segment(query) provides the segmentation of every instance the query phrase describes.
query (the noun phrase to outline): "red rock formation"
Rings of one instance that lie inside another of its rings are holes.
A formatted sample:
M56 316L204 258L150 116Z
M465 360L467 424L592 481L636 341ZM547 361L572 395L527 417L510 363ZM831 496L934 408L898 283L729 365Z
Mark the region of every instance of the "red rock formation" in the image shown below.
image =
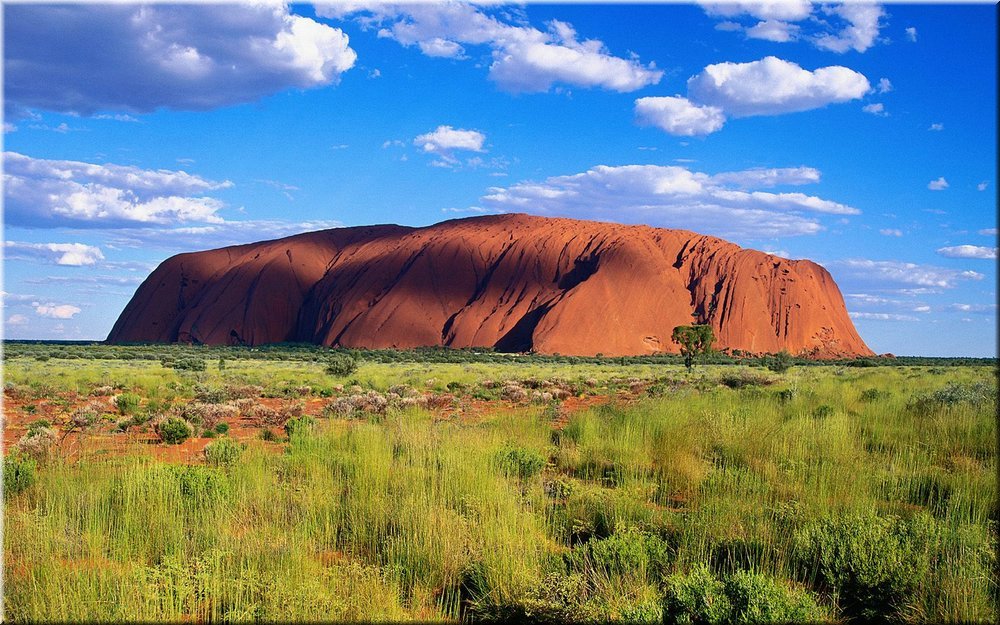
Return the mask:
M439 345L582 355L627 355L679 351L669 339L674 326L695 322L713 325L717 347L760 353L787 351L821 357L872 355L849 319L839 290L826 270L808 260L787 260L686 231L520 215L497 215L449 221L423 228L380 226L326 230L248 245L177 255L162 263L139 288L109 334L109 342L199 342L209 344L257 344L298 341L350 347L401 348Z

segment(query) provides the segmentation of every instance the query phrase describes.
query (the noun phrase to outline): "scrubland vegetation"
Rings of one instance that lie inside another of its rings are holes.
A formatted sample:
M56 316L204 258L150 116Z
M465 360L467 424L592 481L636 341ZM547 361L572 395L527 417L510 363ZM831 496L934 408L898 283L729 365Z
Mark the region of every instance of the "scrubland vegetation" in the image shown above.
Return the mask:
M227 352L163 351L148 359L51 358L52 345L47 353L7 355L4 411L17 416L4 463L5 614L11 620L329 621L360 620L496 620L674 622L996 622L997 612L996 366L794 366L780 373L763 367L700 365L687 374L681 363L559 362L539 360L453 363L360 360L356 369L323 357L254 360ZM67 434L128 440L122 452L63 453ZM196 439L207 444L195 462L168 462L149 451Z

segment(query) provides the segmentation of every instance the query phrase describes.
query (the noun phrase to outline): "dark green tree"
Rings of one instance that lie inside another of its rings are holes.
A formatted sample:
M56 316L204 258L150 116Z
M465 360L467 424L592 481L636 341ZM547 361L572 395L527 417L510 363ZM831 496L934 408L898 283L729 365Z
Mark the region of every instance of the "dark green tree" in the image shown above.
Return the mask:
M688 370L692 368L695 356L710 352L714 338L714 333L710 325L695 324L675 327L672 334L672 341L680 345L681 349L681 354L684 358L684 363Z

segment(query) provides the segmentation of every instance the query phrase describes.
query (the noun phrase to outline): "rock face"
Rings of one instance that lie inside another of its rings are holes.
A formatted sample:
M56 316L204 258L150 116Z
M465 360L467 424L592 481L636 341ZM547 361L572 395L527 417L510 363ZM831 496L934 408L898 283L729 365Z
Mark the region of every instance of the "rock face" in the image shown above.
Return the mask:
M673 327L694 322L713 325L717 347L764 353L781 351L823 357L872 355L849 319L841 294L827 270L807 260L788 260L687 231L521 215L496 215L449 221L420 229L391 225L324 230L265 242L174 256L161 264L139 288L109 334L108 342L183 342L254 345L292 341L347 347L402 348L439 345L574 355L629 355L679 351L670 338Z

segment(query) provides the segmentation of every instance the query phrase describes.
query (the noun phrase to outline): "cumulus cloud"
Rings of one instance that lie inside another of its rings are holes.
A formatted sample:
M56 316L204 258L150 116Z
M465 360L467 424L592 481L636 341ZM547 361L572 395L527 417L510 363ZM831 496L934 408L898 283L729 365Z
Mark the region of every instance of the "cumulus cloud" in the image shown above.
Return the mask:
M880 5L858 2L849 2L830 6L824 5L821 10L829 16L839 18L846 24L839 32L825 34L817 37L814 42L817 47L839 53L844 53L850 50L864 52L873 46L881 28L880 20L885 14Z
M700 104L720 107L731 117L742 117L758 115L774 115L816 109L832 103L844 102L862 97L870 88L868 80L861 74L843 66L824 67L809 71L792 62L770 56L757 61L742 63L725 62L707 66L702 72L688 80L688 98Z
M493 187L480 203L493 210L505 212L527 212L542 215L605 220L686 229L719 236L753 238L802 235L818 232L822 227L812 214L856 215L860 212L855 208L817 197L793 192L778 193L756 190L781 185L796 185L819 181L819 172L811 168L758 169L712 175L677 166L631 165L613 167L600 165L578 174L551 177L541 182L524 181L508 187Z
M989 247L969 245L959 245L955 246L943 247L936 250L939 255L951 258L985 259L992 260L997 259L997 247Z
M721 109L717 107L696 105L684 97L648 97L640 98L635 101L635 112L637 120L641 125L656 126L675 136L696 136L705 135L721 130L726 118Z
M904 232L898 229L880 229L879 233L885 236L902 237Z
M927 186L928 190L938 191L947 189L950 186L944 177L939 177L938 179L930 181Z
M23 326L28 325L29 321L25 315L19 314L14 314L7 318L6 324L10 326Z
M844 53L850 50L864 52L875 44L882 26L881 19L885 14L879 5L872 3L852 2L835 5L814 5L807 0L796 0L787 2L779 0L760 1L719 2L713 1L700 3L708 15L725 20L716 27L721 30L742 31L747 37L779 42L786 42L802 38L811 42L818 48L838 53ZM916 29L913 29L912 40L916 39Z
M917 29L914 27L907 27L905 30L908 40L912 42L916 42L918 35Z
M878 116L887 117L888 113L886 112L882 103L874 103L863 106L862 110L867 113Z
M415 46L428 56L459 58L465 56L467 46L487 46L493 60L489 67L489 76L502 90L510 92L546 92L557 84L627 92L658 83L663 74L654 64L642 65L636 58L624 58L613 55L600 40L580 39L570 24L556 20L549 21L545 31L526 25L515 25L484 9L462 2L422 3L395 5L374 2L350 4L319 4L316 8L318 16L339 19L353 16L364 25L379 28L378 36L392 39L405 46Z
M978 230L978 234L986 236L997 236L998 232L997 228L989 228L983 229Z
M950 309L962 312L987 313L994 313L997 309L997 304L973 304L956 303L949 305Z
M414 139L413 143L425 152L441 155L445 155L454 150L464 150L478 152L482 152L485 135L479 131L453 128L449 125L441 125L431 132L419 135Z
M772 19L759 22L745 31L748 38L760 39L775 42L787 42L797 39L800 28L798 25L788 22Z
M941 123L933 123L929 126L928 130L933 131L942 131L944 127L945 126Z
M901 284L927 288L953 288L962 280L982 280L984 275L974 271L965 271L898 261L882 261L855 258L830 262L828 266L833 268L850 280L882 286L886 284Z
M640 124L655 126L677 136L706 135L721 129L727 118L783 114L810 110L859 98L871 89L866 76L844 67L831 66L809 71L792 62L770 56L757 61L742 63L727 62L710 65L687 81L688 97L675 96L638 98L635 103L636 118Z
M32 305L37 315L48 318L57 319L71 319L77 314L81 312L81 308L73 305L65 304L45 303L33 302Z
M977 184L977 190L980 191L985 191L988 187L988 181L983 181Z
M99 247L78 243L34 243L5 241L5 255L8 260L26 260L39 261L67 266L91 266L104 259L104 255Z
M181 222L222 222L217 213L223 206L222 201L201 194L233 186L229 181L215 182L182 171L164 170L146 170L138 167L109 164L94 164L77 161L38 159L13 152L4 152L4 187L7 223L11 225L34 227L120 227L132 224L167 224Z
M284 3L148 5L90 3L55 5L24 4L7 7L5 23L5 97L8 114L21 115L34 108L89 116L105 109L143 113L162 108L201 110L250 101L290 88L311 88L338 83L340 76L354 65L357 57L344 31L292 13Z

